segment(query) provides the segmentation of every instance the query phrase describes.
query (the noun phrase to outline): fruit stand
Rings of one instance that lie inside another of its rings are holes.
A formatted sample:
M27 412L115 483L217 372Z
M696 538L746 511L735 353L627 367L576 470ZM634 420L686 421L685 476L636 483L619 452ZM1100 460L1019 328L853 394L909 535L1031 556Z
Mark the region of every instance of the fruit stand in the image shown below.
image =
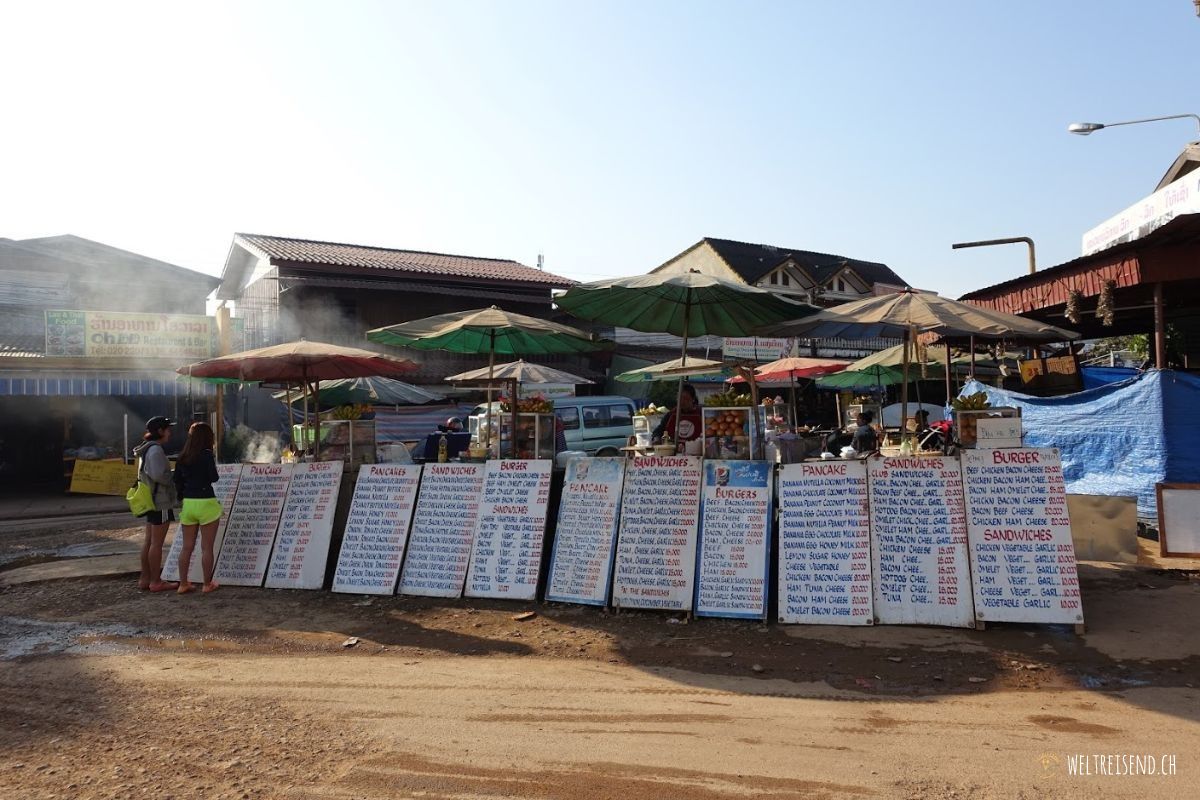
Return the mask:
M755 444L761 435L760 408L751 406L751 395L732 390L708 396L701 410L703 429L703 453L706 457L733 460L750 460L756 451Z
M556 421L552 401L540 396L518 398L515 411L509 398L501 396L499 413L492 413L490 431L486 413L474 416L468 421L474 442L486 441L489 453L495 456L501 454L502 443L506 456L524 459L553 459L556 448L555 443ZM515 452L512 444L515 440Z

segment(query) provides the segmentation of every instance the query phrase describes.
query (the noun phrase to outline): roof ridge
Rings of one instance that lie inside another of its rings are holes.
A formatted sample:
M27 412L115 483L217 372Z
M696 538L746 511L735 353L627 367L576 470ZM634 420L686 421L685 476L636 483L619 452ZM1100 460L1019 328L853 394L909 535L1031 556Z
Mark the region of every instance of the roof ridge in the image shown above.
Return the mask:
M247 233L236 232L234 236L282 240L301 243L384 251L396 253L406 253L467 259L483 261L506 262L532 269L537 269L510 258L501 258L409 249L328 241L276 235Z
M775 250L784 253L790 252L795 253L802 253L819 256L826 257L835 261L842 261L881 265L886 266L885 262L874 262L842 255L810 250L799 248L795 248L716 237L705 236L703 240L711 242L719 242Z

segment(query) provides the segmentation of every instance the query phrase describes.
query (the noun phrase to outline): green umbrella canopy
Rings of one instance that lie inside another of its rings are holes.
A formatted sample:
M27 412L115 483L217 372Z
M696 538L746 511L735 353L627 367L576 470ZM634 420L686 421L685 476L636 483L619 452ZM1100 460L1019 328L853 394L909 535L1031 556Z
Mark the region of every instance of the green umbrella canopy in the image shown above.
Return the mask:
M427 350L442 350L459 353L513 355L563 354L595 351L611 347L611 343L579 329L546 320L506 311L493 306L485 309L449 313L375 329L367 332L368 340L383 344Z
M732 366L720 361L690 358L684 367L681 358L624 372L616 376L616 381L631 383L671 380L677 380L683 377L690 377L732 374Z
M817 312L817 307L786 300L771 292L741 283L693 271L689 272L662 272L575 285L554 301L560 308L582 319L629 328L637 331L667 333L687 337L706 335L729 336L746 336L761 327L798 319Z
M445 396L395 379L366 377L362 378L320 381L317 397L319 404L326 406L334 406L350 404L387 405L417 405L445 400ZM287 395L286 391L274 394L275 399L284 399ZM293 393L293 404L299 403L300 395Z
M514 380L520 383L543 384L593 384L591 380L551 367L529 363L522 359L514 362L472 370L445 378L446 382L468 382Z
M903 368L881 365L877 365L863 370L848 370L817 379L816 384L820 388L843 389L850 389L873 388L879 386L889 386L903 382ZM915 380L920 376L913 374L910 379Z

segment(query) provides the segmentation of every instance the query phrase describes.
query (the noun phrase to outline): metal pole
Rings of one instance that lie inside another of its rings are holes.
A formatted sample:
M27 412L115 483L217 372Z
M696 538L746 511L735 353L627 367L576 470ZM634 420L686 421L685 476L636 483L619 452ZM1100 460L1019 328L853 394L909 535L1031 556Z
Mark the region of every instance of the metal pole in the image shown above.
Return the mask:
M976 358L975 360L975 337L973 334L970 338L970 344L969 344L971 352L970 357L970 378L975 379Z
M489 359L488 380L486 396L486 419L487 438L485 442L486 451L490 457L490 441L492 434L492 383L494 370L495 350L495 328L489 330ZM497 433L497 458L502 455L500 437Z
M1036 258L1034 241L1029 237L1010 237L997 239L955 243L951 245L952 249L957 249L978 247L998 245L1020 243L1024 243L1028 245L1028 256L1029 270L1030 274L1036 273Z
M902 407L902 417L900 429L901 433L901 446L904 443L907 430L908 388L910 360L910 351L911 327L906 327L904 336L903 347L903 376L902 397L901 401Z
M129 432L129 417L128 413L124 413L124 438L123 463L128 464L130 459Z
M682 349L680 368L684 369L686 365L688 337L691 304L692 300L691 289L688 288L685 301L685 311L683 324ZM672 443L676 445L676 452L679 451L678 431L681 413L681 401L685 377L680 377L677 393L677 402L674 410L675 418L675 429Z
M952 386L951 371L951 360L950 347L948 343L945 344L946 350L945 367L946 373L945 378L946 400L945 405L949 405L951 397Z

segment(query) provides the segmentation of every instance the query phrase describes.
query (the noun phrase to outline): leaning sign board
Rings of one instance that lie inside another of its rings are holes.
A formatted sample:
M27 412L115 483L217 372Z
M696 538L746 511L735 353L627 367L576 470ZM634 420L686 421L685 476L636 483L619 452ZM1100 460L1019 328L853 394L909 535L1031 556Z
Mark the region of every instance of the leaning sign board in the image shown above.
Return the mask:
M961 466L959 460L944 456L870 459L868 468L874 585L875 622L883 624L923 624L970 627L974 625Z
M692 608L701 478L701 458L686 456L649 456L635 458L627 469L618 538L613 603L617 607L688 611Z
M780 495L778 601L779 622L786 623L869 625L873 623L870 529L866 464L856 460L799 463L784 465L779 474Z
M967 451L962 454L969 542L976 618L983 622L1084 623L1061 461L1057 449L1021 448Z
M762 461L705 460L696 585L695 612L697 616L761 619L766 617L769 561L768 556L772 506L772 464Z
M464 594L469 597L529 600L535 598L540 572L544 536L549 502L552 465L551 460L493 460L486 463L482 498L475 528L471 560Z
M342 460L297 464L293 473L269 565L265 584L267 588L316 590L322 588L331 544L332 529L343 469Z
M213 485L215 495L222 508L222 515L218 523L213 547L214 557L218 557L221 550L232 504L236 495L241 476L242 464L217 464L219 480ZM162 578L167 581L179 581L178 559L182 548L183 539L181 530L178 526L173 541L163 565ZM189 567L188 579L193 582L203 582L202 548L198 534Z
M236 498L230 511L225 536L214 577L221 583L240 586L261 586L285 501L294 464L251 464L244 466Z
M421 473L421 466L409 464L366 464L359 470L332 584L332 591L362 594L390 595L394 592L404 553Z
M124 497L138 479L138 468L136 464L126 464L119 460L90 461L86 460L76 460L71 474L70 492L118 496Z
M398 592L405 595L456 598L462 595L470 557L474 532L479 512L484 476L484 464L427 463L423 467L419 493Z
M566 467L563 490L560 502L546 593L546 600L604 606L608 599L624 473L625 458L578 458L570 461Z

